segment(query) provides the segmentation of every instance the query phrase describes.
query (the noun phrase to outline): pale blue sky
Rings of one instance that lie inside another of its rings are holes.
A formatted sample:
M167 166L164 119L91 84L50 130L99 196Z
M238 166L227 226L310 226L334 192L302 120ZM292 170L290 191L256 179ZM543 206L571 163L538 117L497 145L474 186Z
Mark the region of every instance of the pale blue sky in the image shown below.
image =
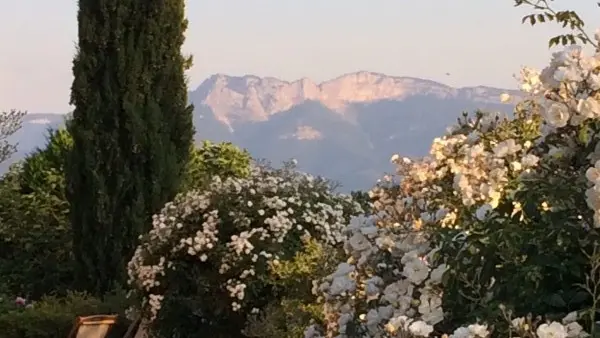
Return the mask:
M524 10L514 8L512 0L206 0L188 1L187 13L190 23L185 51L194 54L195 66L190 72L190 88L194 88L209 75L216 73L235 75L253 74L261 76L272 76L290 80L307 77L320 81L358 70L382 72L390 75L423 77L456 86L485 85L514 88L513 74L517 73L521 65L543 66L548 60L547 38L560 31L545 24L535 29L520 23ZM68 111L69 89L71 82L71 63L77 34L76 21L77 2L73 0L0 0L0 109L22 109L34 112L64 113ZM586 19L590 32L600 25L600 10L593 0L558 0L556 5L567 5L576 10Z

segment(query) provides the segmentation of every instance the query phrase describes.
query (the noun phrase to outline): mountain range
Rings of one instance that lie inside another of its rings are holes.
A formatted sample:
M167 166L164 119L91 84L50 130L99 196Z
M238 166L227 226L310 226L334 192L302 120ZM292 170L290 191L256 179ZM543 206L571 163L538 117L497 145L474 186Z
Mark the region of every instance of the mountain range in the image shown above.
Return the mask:
M520 92L483 86L455 88L436 82L419 78L390 76L371 72L362 71L345 75L320 83L305 78L292 82L284 81L273 77L212 75L188 95L194 106L194 122L196 129L196 140L229 141L249 150L254 157L268 160L275 164L295 157L301 170L330 178L341 183L344 191L370 188L380 175L393 170L388 160L395 153L410 157L425 155L433 138L442 134L465 111L471 112L478 109L510 113L515 105L500 102L500 94L507 93L519 98ZM19 152L11 158L11 162L21 159L37 147L44 145L47 129L59 127L64 121L64 115L31 113L26 116L22 128L11 140L18 143ZM3 163L0 170L6 170L8 163Z

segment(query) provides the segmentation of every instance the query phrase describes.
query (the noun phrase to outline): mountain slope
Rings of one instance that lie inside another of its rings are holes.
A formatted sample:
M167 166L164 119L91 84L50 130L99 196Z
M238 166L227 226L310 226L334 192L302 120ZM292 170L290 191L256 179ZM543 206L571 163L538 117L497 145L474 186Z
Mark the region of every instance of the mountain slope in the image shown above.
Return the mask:
M341 181L346 181L354 172L367 169L373 158L373 152L368 135L364 133L360 127L317 102L311 101L296 106L289 110L272 116L267 122L248 123L235 134L235 142L247 148L255 157L269 159L275 163L287 160L291 157L297 158L300 168L312 173L332 178Z

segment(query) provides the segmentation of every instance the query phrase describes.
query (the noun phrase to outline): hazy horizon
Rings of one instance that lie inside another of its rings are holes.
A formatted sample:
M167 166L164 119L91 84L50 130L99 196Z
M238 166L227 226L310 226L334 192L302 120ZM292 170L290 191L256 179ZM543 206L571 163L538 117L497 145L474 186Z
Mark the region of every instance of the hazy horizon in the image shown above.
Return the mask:
M521 24L521 16L530 12L529 8L514 8L512 0L477 1L469 0L403 2L395 0L372 2L353 0L306 0L291 2L276 0L257 0L251 3L239 0L188 1L187 14L190 23L183 52L194 54L195 65L189 72L191 90L212 74L269 76L291 81L306 77L319 82L357 71L370 71L395 76L419 77L457 87L484 85L503 88L515 88L513 76L523 64L542 68L547 62L551 52L547 47L547 38L564 31L548 23L535 28ZM0 110L21 109L36 113L66 113L69 109L69 90L72 78L71 65L77 39L76 2L53 3L40 0L0 2L0 42L6 48L0 56L0 71L3 76L0 89ZM593 1L576 0L571 3L564 1L556 3L557 7L576 10L586 22L590 32L600 25L600 10Z

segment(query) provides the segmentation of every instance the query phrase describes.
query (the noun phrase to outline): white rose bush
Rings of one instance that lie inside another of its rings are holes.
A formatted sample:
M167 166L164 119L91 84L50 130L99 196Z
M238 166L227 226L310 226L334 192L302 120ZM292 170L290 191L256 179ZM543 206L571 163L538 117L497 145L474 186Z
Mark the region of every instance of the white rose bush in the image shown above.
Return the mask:
M282 169L273 169L263 166L254 166L247 177L221 179L215 176L207 188L179 195L153 218L152 229L142 240L128 266L131 297L140 301L141 307L131 310L142 315L162 337L243 337L242 332L251 316L257 317L269 307L278 306L284 299L301 301L303 296L311 297L311 282L317 270L326 268L327 256L336 260L344 240L343 232L351 217L364 211L350 196L334 194L326 181L295 171L292 165L287 165ZM304 264L298 267L292 266L297 260Z
M539 72L528 67L522 70L520 80L524 98L517 104L513 118L502 118L496 114L478 112L472 117L465 116L446 136L434 140L429 156L415 161L394 155L392 161L397 167L395 175L388 176L370 192L374 202L372 216L354 219L345 230L346 240L344 247L347 256L329 276L315 280L313 291L323 306L324 322L310 325L305 332L305 337L429 337L446 335L450 337L585 337L595 334L600 274L598 249L600 213L600 54L585 55L580 47L568 47L562 52L554 53L549 66Z

